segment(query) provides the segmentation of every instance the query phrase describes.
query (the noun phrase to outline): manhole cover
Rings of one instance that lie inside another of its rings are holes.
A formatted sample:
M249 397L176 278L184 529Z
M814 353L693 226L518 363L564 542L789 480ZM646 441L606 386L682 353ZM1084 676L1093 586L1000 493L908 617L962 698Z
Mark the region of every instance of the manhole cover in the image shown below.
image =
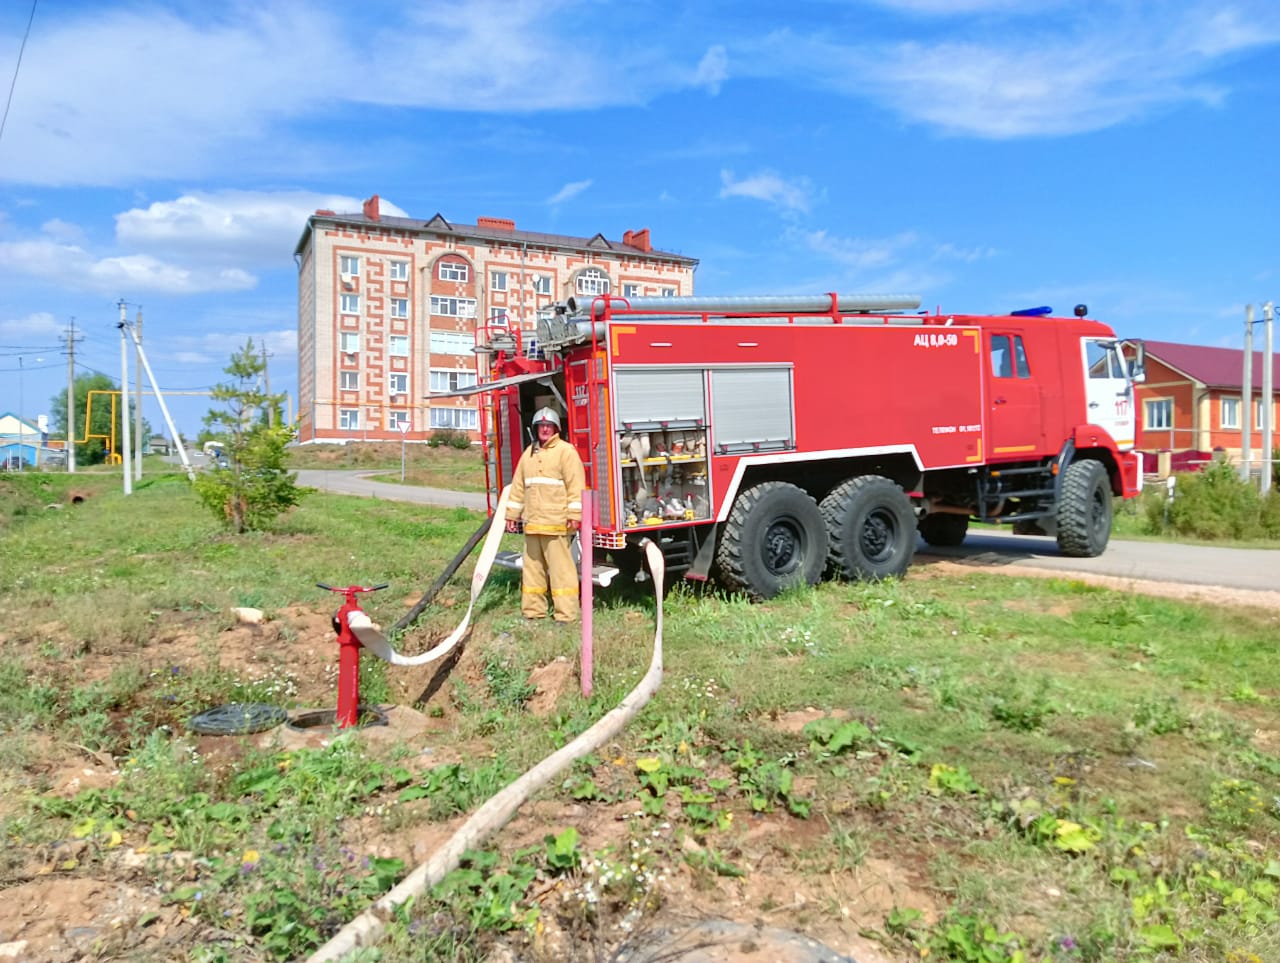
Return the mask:
M236 735L257 733L269 729L286 721L289 715L282 707L258 703L233 703L222 705L202 712L189 719L188 728L193 732L209 735Z

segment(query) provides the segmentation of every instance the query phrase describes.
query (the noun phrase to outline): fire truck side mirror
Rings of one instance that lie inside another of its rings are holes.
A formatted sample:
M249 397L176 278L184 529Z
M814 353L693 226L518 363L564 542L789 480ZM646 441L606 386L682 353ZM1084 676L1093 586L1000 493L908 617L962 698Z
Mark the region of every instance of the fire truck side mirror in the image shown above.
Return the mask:
M1145 382L1145 343L1140 341L1135 343L1136 353L1130 364L1130 373L1131 379L1136 385Z

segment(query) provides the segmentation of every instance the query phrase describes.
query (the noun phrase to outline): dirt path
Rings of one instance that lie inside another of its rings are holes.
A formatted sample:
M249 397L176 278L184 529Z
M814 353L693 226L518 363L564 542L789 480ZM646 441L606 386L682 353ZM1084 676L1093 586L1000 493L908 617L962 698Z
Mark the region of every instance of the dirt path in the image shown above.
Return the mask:
M991 565L981 561L958 561L920 553L917 557L913 571L917 574L933 573L939 575L965 574L977 569L985 573L1030 578L1069 580L1119 591L1207 604L1280 610L1280 591L1261 591L1204 585L1198 585L1103 575L1064 570L1052 570L1013 563L1009 564Z

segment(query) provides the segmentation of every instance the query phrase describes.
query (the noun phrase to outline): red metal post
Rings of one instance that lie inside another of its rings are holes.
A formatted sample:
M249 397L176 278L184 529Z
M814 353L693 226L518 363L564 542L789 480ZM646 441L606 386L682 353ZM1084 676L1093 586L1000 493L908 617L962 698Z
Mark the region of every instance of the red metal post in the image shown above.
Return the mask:
M348 620L350 613L361 610L352 589L345 593L345 602L336 615L340 653L336 723L340 729L356 725L358 720L359 688L359 663L362 645L349 627Z

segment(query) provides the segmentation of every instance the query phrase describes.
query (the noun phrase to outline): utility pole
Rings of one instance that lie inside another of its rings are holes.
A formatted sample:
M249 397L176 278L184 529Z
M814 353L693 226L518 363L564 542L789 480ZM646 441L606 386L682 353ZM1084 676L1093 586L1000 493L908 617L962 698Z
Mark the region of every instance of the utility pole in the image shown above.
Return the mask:
M265 338L262 341L262 354L264 381L265 394L267 398L268 414L268 425L271 429L275 427L275 408L274 401L271 396L268 362L268 356Z
M127 323L126 314L126 303L122 298L118 303L120 319L118 325L121 339L120 346L121 378L120 386L121 412L121 448L123 471L123 494L128 495L132 494L131 460L131 449L129 415L128 371L127 364L128 358L126 332Z
M1262 413L1261 424L1262 440L1260 492L1265 497L1271 487L1274 467L1273 460L1274 440L1273 436L1274 422L1274 387L1273 382L1274 360L1274 342L1273 338L1274 316L1274 305L1269 301L1263 305L1264 344L1262 363Z
M1252 304L1247 304L1246 309L1243 356L1241 429L1242 433L1241 452L1241 473L1243 478L1247 483L1251 478L1252 446L1252 394L1253 340L1254 310Z
M140 481L142 477L142 456L144 444L143 434L142 401L142 393L143 387L142 380L141 345L143 316L141 307L139 307L136 315L135 330L136 334L135 343L135 444L136 461L135 466L135 478Z
M75 459L76 421L76 410L74 394L74 366L75 344L84 338L76 335L74 315L70 321L68 333L64 337L67 348L68 366L67 370L66 419L66 444L68 473L74 473L76 465Z

